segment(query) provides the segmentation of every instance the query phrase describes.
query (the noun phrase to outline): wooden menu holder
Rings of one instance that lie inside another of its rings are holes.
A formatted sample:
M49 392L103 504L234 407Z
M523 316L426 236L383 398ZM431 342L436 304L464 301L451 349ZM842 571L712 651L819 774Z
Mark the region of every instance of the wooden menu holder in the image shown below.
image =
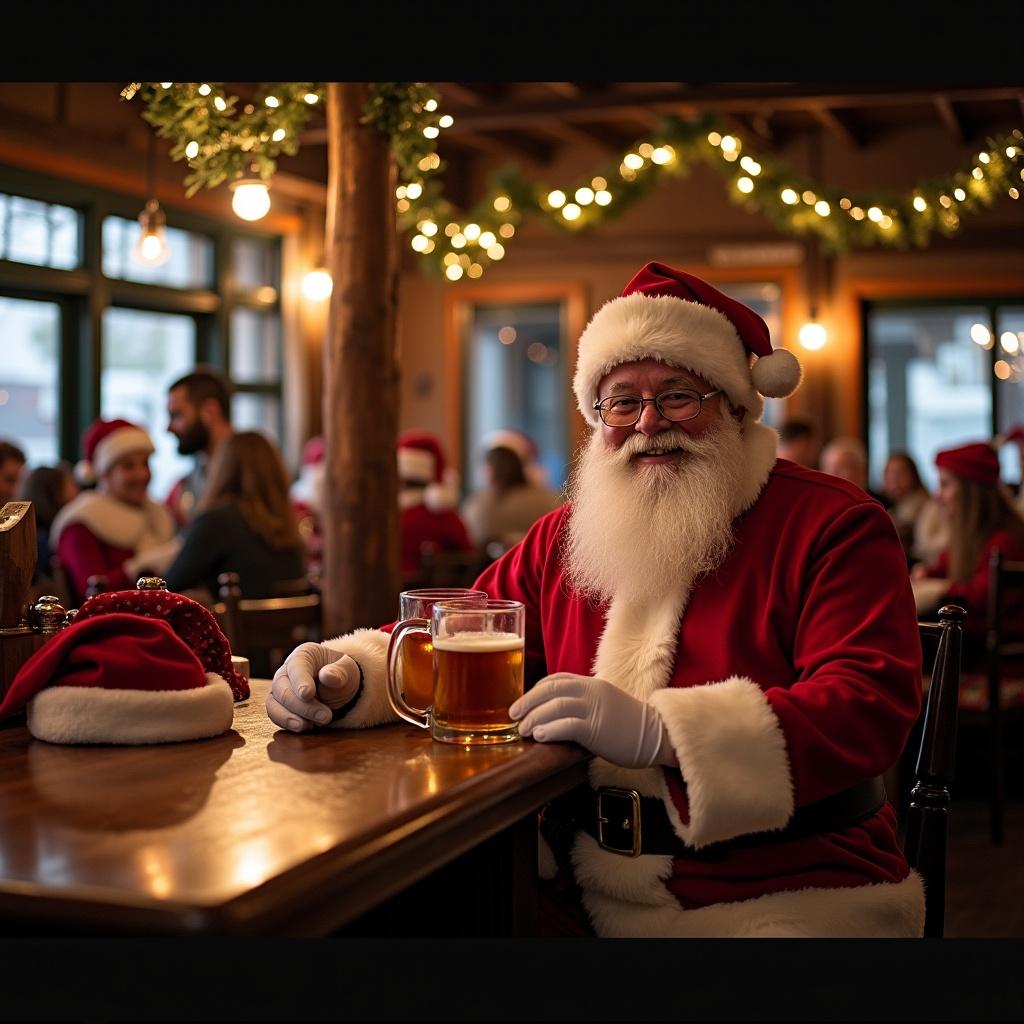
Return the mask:
M52 634L29 623L29 599L31 583L37 557L35 513L31 502L11 501L0 507L0 700L4 696L21 666Z

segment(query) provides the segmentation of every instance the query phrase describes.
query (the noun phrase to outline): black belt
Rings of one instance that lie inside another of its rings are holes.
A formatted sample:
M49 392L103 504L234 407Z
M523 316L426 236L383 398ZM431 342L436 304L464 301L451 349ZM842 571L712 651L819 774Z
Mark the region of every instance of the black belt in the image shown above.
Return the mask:
M815 802L798 808L784 828L741 835L696 849L681 840L673 829L662 799L641 796L636 790L602 786L596 791L587 786L580 786L546 805L541 824L542 833L561 863L579 828L594 837L603 849L633 857L643 854L656 854L702 860L721 860L732 850L782 842L849 828L875 814L884 804L886 795L882 778L876 777Z

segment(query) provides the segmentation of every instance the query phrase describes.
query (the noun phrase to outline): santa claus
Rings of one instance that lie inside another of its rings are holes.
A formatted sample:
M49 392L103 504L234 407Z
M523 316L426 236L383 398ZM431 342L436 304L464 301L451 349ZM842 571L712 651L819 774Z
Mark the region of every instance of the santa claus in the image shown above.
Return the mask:
M544 809L541 873L583 927L603 936L918 936L924 927L923 888L897 843L895 814L877 777L897 760L919 711L921 659L914 604L900 542L883 507L848 482L776 458L777 434L759 422L764 396L785 397L799 384L800 368L792 353L773 348L763 319L694 275L650 262L594 316L580 338L574 388L581 412L595 432L573 469L567 504L537 522L522 543L487 569L474 586L526 604L526 694L510 707L522 734L540 742L576 741L594 753L588 785ZM282 729L365 726L394 720L385 695L386 627L297 648L277 673L266 709Z

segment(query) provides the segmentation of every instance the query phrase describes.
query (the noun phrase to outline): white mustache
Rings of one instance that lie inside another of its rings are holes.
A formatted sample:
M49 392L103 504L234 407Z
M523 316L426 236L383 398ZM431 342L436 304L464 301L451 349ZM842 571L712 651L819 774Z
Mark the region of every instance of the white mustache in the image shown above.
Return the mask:
M706 451L706 445L700 440L695 439L681 430L670 429L651 436L640 434L631 435L616 452L616 461L624 464L634 456L651 450L679 448L690 454L701 455Z

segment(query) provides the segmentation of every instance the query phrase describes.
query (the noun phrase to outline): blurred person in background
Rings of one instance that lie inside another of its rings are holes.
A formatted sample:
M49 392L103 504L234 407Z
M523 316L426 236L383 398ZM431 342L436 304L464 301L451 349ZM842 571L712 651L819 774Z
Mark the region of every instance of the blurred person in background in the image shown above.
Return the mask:
M318 575L322 556L322 518L324 509L325 443L322 434L310 438L303 447L301 469L290 489L291 500L299 521L299 529L305 545L308 568L313 575Z
M838 477L852 483L887 507L888 503L882 495L872 490L868 484L868 461L865 446L860 439L850 436L840 436L829 442L822 450L820 460L820 468L822 472Z
M948 523L948 546L934 563L915 565L911 571L918 611L928 613L949 602L963 606L966 611L964 664L978 659L982 652L986 626L990 556L997 547L1009 561L1024 560L1024 522L1007 490L1001 483L998 456L990 443L976 442L938 452L935 459L939 474L939 487L935 497ZM1009 590L1006 605L1008 620L1024 628L1024 599Z
M195 514L205 483L209 461L221 443L232 435L230 409L231 389L223 375L211 367L200 367L169 385L167 401L168 431L178 439L178 454L195 456L195 467L174 485L166 500L179 528L187 524Z
M397 454L399 483L400 533L400 567L403 580L415 580L421 573L424 547L445 551L474 551L474 545L456 508L458 501L458 489L454 471L448 468L442 448L437 438L428 432L411 430L399 435Z
M14 500L19 488L21 479L26 463L26 457L22 449L10 441L0 440L0 508L8 501Z
M794 417L783 422L779 428L778 457L811 468L817 468L820 444L816 427L810 420Z
M916 464L910 455L904 452L893 452L886 462L883 473L883 492L889 506L888 511L893 520L911 565L919 561L934 562L948 543L947 521L938 503L932 498L922 481Z
M302 579L306 573L304 550L297 517L291 503L287 473L281 456L268 439L258 432L234 432L219 445L211 458L205 487L196 514L184 533L182 549L165 574L169 591L189 591L209 604L218 594L217 576L224 572L237 572L243 598L261 599L273 596L275 584Z
M155 449L149 435L140 427L124 419L96 420L83 435L84 460L75 467L76 477L95 481L95 490L83 490L57 513L50 530L50 542L67 577L75 604L85 599L89 576L104 575L109 590L134 588L139 575L162 575L178 550L173 517L165 506L151 499L147 492L151 477L148 459Z
M61 592L66 588L59 583L52 564L54 554L50 540L50 531L57 513L77 496L78 488L68 467L63 465L37 467L27 474L22 484L19 500L32 501L35 514L37 550L37 559L32 581L35 594L53 593L62 598L70 599L70 595Z
M535 521L561 504L561 496L551 488L528 481L520 455L510 447L500 444L487 449L484 458L484 468L487 484L483 489L470 495L461 506L461 514L471 538L477 546L483 548L495 541L506 549L519 542Z

